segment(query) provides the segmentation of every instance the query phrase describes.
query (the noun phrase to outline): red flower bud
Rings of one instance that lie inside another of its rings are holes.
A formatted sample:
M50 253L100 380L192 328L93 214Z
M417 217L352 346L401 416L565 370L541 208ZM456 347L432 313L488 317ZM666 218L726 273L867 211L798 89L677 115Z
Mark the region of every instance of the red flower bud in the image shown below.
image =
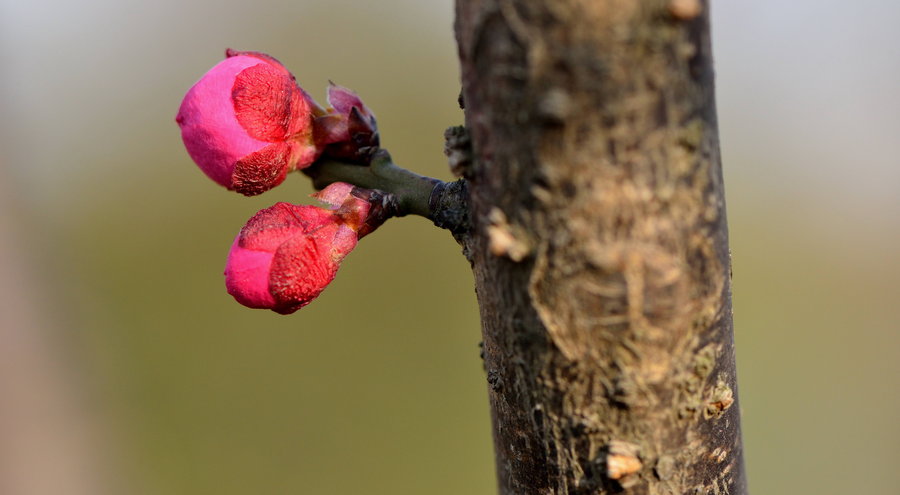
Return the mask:
M271 309L282 314L290 314L306 305L319 295L333 279L343 258L355 247L358 239L375 228L384 220L388 196L342 183L334 183L314 196L333 207L328 209L313 206L278 203L259 212L250 219L236 238L229 253L225 271L227 291L240 303L251 308Z
M281 183L289 171L308 167L320 153L313 140L313 112L319 109L298 86L289 71L275 59L265 54L227 50L226 59L212 68L187 92L176 117L187 151L200 168L212 179L222 185L246 195L260 194Z

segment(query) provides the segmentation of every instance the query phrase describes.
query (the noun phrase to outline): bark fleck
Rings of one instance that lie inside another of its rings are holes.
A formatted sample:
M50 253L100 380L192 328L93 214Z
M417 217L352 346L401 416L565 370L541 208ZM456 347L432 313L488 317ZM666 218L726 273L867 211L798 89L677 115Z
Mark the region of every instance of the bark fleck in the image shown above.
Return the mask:
M519 262L525 259L530 253L531 249L528 242L523 239L525 235L522 229L509 223L506 216L503 211L497 208L493 208L489 214L489 224L487 228L487 234L489 241L489 249L494 256L499 256L506 257L515 262Z
M668 8L671 15L680 20L691 20L698 16L702 11L702 6L699 0L671 0Z
M564 123L574 110L572 99L563 88L555 87L548 90L543 96L539 104L538 109L539 114L549 123L558 124Z
M607 453L605 458L606 466L606 475L609 479L616 480L624 487L630 485L636 480L634 475L642 470L643 465L638 456L639 446L634 444L622 441L614 440L609 444Z
M731 407L734 402L734 395L732 389L724 382L720 381L713 390L711 399L707 404L705 411L705 417L708 419L721 417L727 409Z

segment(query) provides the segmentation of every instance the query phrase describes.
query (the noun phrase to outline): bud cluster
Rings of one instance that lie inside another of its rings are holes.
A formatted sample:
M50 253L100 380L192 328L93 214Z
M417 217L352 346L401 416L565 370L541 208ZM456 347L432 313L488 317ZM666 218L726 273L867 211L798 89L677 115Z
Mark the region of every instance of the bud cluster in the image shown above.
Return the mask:
M353 91L331 83L328 89L328 109L321 106L297 84L293 75L277 60L263 53L227 50L225 59L206 73L185 95L176 118L186 149L193 160L209 178L230 190L249 196L263 193L282 183L289 172L306 168L324 157L365 164L380 145L375 116ZM314 196L329 207L298 205L281 202L260 211L249 220L235 239L228 255L225 272L226 289L238 302L248 307L270 309L282 314L292 313L317 297L333 279L342 260L356 245L358 239L372 231L396 212L396 201L392 195L336 181Z

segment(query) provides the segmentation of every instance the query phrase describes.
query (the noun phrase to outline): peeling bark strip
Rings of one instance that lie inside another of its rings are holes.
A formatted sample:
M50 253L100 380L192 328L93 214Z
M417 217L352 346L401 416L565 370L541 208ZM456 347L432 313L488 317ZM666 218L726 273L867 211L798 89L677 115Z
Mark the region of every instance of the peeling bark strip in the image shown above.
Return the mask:
M501 494L745 494L731 319L729 260L712 77L707 2L692 0L457 0L457 29L467 121L475 156L469 170L473 234L464 240L474 268L483 325L485 366L488 373L498 475Z

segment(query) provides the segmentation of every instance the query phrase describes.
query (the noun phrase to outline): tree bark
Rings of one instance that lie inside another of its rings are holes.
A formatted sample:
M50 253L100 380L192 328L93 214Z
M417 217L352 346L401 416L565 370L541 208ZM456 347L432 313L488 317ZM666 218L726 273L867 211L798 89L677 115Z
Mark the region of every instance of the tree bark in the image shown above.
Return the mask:
M466 118L474 155L469 177L472 234L462 238L474 270L483 326L484 352L494 432L498 480L501 494L745 494L733 343L729 253L715 111L707 1L692 0L457 0L456 34L459 44Z

